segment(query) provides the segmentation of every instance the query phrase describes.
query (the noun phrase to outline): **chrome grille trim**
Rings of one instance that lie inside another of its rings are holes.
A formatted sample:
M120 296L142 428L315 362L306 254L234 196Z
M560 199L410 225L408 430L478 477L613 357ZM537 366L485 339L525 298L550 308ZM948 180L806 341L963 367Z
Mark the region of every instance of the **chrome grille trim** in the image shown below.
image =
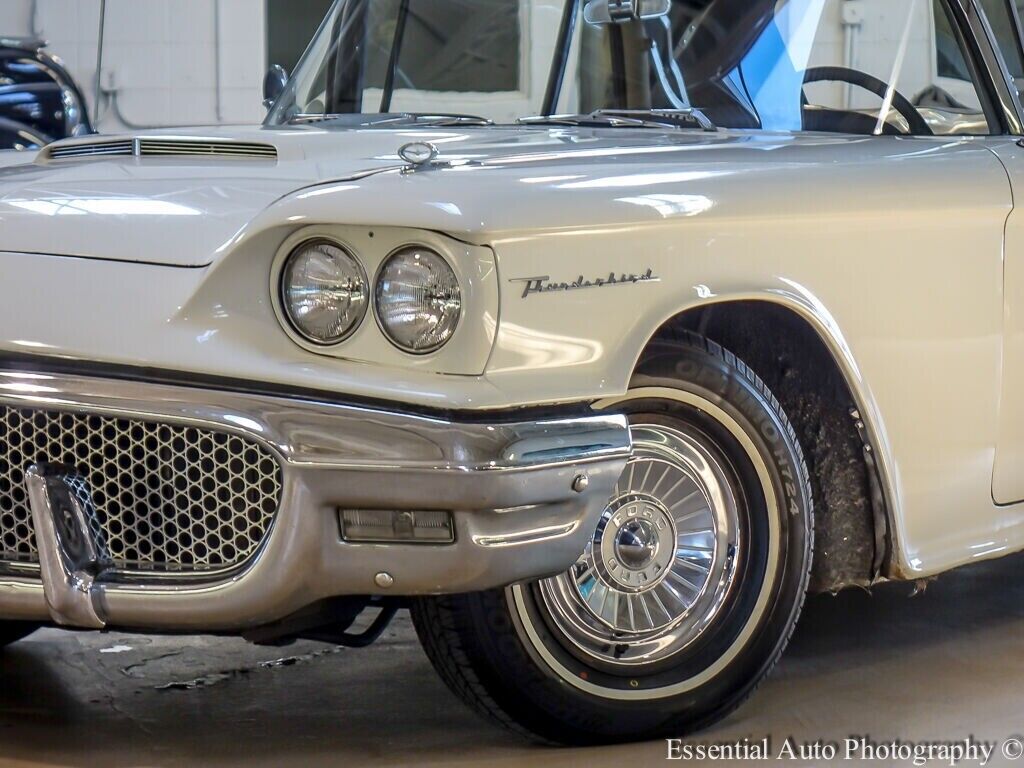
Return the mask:
M39 156L40 160L60 160L103 156L146 157L177 156L207 157L276 160L278 155L276 147L266 143L178 138L129 138L108 140L77 140L73 142L58 142L43 149Z
M238 567L254 555L267 536L279 508L282 486L281 469L276 458L263 446L238 434L199 427L105 415L0 406L0 561L17 566L34 565L38 560L25 482L25 471L32 463L60 463L78 468L88 482L101 529L93 532L104 542L116 569L129 573L211 573Z

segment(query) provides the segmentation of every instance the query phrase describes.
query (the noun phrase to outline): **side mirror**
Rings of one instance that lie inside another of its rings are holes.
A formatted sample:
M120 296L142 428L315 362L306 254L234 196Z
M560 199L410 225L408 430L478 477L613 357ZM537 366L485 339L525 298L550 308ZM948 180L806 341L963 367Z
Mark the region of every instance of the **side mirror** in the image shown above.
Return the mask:
M593 25L621 24L637 20L644 20L667 16L671 9L671 0L588 0L584 9L584 19L586 23Z
M270 67L265 75L263 83L263 93L264 99L263 103L266 108L270 109L286 88L288 80L288 72L280 65L275 64Z

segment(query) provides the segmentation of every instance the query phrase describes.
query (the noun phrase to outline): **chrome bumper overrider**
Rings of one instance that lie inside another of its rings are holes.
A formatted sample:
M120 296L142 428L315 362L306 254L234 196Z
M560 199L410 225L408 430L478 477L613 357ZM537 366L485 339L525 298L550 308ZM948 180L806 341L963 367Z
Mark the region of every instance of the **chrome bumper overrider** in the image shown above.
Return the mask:
M244 436L265 446L281 464L282 487L279 510L268 534L254 555L239 569L203 578L202 574L118 574L87 541L89 511L69 485L80 481L73 467L25 467L40 561L38 575L0 567L0 618L48 621L79 627L111 626L168 631L226 631L246 629L276 621L317 600L337 595L413 595L475 591L558 573L570 566L584 549L631 451L628 427L624 416L598 415L520 422L454 421L376 408L134 381L7 371L0 373L0 404L21 408L104 415L215 429ZM449 544L349 543L341 539L337 514L340 509L441 510L452 512L456 540Z

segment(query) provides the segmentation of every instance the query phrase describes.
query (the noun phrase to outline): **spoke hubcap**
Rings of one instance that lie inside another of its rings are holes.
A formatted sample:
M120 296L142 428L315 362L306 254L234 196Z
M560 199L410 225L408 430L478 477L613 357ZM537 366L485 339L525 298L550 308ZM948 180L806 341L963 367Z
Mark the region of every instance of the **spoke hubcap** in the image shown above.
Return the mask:
M584 554L567 573L541 582L538 591L555 627L575 654L613 666L627 666L657 661L679 652L692 643L717 616L732 585L740 545L737 504L727 477L711 451L699 440L683 432L658 424L632 426L634 452Z

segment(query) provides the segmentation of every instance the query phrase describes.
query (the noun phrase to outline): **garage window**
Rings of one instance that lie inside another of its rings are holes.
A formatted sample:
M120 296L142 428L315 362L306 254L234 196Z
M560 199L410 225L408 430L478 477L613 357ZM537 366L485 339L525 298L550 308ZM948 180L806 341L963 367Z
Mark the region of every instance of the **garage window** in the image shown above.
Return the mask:
M520 87L520 47L519 0L491 0L484 6L474 0L410 0L396 63L396 89L404 88L417 91L488 93L518 91ZM402 4L401 0L379 0L371 5L368 27L370 35L366 86L383 88Z
M304 51L330 8L333 0L267 0L267 41L268 65L276 64L282 66L289 72L293 72Z

